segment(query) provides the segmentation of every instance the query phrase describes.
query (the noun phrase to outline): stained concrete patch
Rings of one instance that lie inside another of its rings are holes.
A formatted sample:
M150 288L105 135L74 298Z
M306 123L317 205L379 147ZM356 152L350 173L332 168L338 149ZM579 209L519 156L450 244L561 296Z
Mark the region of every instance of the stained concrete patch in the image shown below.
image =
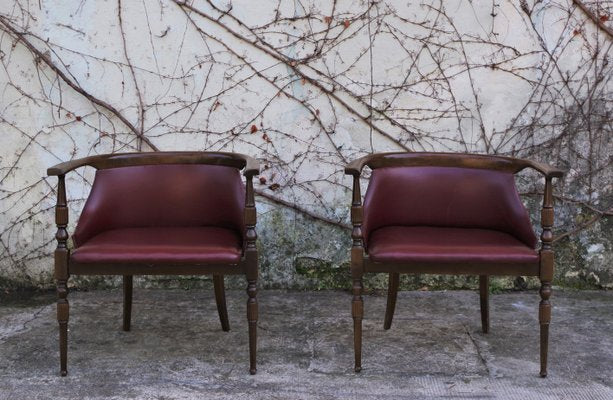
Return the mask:
M350 313L351 296L345 292L297 292L263 291L259 294L260 303L258 375L248 375L247 328L245 318L246 294L242 291L228 291L231 332L221 332L212 291L135 290L132 332L121 332L121 292L103 291L70 293L71 311L69 341L69 376L60 378L55 308L52 304L2 305L0 309L0 399L42 399L55 398L94 399L331 399L417 399L441 397L511 399L613 399L611 368L613 364L613 294L609 292L555 292L550 354L550 376L546 379L538 378L538 295L533 292L492 295L491 332L485 336L480 330L478 295L473 292L403 292L399 294L395 318L391 330L385 331L382 327L385 297L365 296L363 371L359 374L353 373L352 324Z

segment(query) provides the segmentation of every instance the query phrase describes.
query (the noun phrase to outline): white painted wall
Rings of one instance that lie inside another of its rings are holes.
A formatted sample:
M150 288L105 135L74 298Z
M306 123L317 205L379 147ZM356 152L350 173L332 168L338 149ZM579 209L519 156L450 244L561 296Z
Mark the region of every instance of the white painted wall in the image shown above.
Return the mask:
M527 1L365 1L333 0L279 1L194 1L189 7L173 1L46 1L2 0L0 8L0 276L22 283L47 284L51 280L50 254L54 246L53 212L55 180L45 178L45 168L58 162L93 154L152 149L137 139L139 132L160 150L220 150L244 152L259 157L267 167L258 190L326 219L348 223L348 181L341 171L345 162L368 152L403 149L513 154L551 162L572 170L559 192L566 198L559 234L581 225L575 215L595 216L611 204L611 38L569 0ZM91 184L92 170L83 170L68 177L73 225ZM607 26L613 2L589 2L590 6ZM26 40L85 94L76 91L18 38ZM595 245L606 260L611 249L586 233L584 246ZM283 206L262 200L261 213ZM539 187L527 182L522 187L528 191ZM596 256L578 255L589 264ZM91 97L114 109L92 103ZM377 109L370 120L369 104ZM268 189L273 182L281 186L275 190Z

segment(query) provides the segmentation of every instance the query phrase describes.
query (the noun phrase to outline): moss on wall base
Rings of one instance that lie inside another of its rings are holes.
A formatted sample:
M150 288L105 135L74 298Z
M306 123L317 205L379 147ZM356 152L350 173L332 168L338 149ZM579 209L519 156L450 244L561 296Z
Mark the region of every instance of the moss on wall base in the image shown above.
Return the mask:
M282 209L263 203L260 208L259 223L260 278L259 283L260 288L306 290L347 289L351 287L348 255L351 242L347 229L316 221L292 210ZM577 235L566 237L555 243L556 256L555 285L579 289L613 288L613 275L610 264L611 256L611 241L613 224L607 219L603 219L592 228ZM475 276L401 275L400 290L478 289L478 278ZM142 276L135 280L136 287L155 288L212 289L212 278L208 276ZM105 289L121 286L121 277L103 276L73 276L69 281L70 287L86 289ZM511 277L492 277L490 284L492 291L534 289L540 286L536 277ZM11 289L29 287L48 288L53 287L51 257L49 257L49 272L38 282L19 279L0 278L0 288ZM364 287L367 292L387 289L388 275L383 273L365 275ZM226 276L226 287L236 289L246 288L244 276Z

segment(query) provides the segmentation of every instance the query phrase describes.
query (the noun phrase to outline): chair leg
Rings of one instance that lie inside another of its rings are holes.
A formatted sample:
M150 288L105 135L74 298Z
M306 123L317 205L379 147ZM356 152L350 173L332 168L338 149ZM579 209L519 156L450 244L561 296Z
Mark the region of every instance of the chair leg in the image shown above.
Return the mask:
M61 279L57 281L57 318L59 325L59 336L60 354L61 376L67 376L67 339L68 329L69 309L67 279Z
M384 329L386 330L390 329L395 309L397 297L398 288L399 284L399 273L389 273L389 281L388 288L387 303L384 324Z
M214 289L217 308L223 332L224 331L229 331L230 329L227 310L226 303L224 283L224 276L215 274L213 276Z
M480 291L480 303L481 315L482 329L483 333L488 333L490 324L489 321L489 275L479 275Z
M551 317L551 305L549 299L552 293L551 282L545 281L541 281L540 295L541 299L539 307L540 338L540 362L541 366L540 371L540 377L547 377L548 340L549 328Z
M248 280L247 292L248 296L247 307L247 315L249 335L250 372L251 375L256 374L256 356L257 334L258 306L256 295L257 295L257 280Z
M361 365L362 333L363 305L362 293L363 289L362 278L361 274L358 278L353 280L353 291L352 310L352 314L354 325L354 346L355 364L354 368L355 372L361 372Z
M133 275L124 275L123 278L123 329L125 331L130 331L131 327L132 296L133 288Z

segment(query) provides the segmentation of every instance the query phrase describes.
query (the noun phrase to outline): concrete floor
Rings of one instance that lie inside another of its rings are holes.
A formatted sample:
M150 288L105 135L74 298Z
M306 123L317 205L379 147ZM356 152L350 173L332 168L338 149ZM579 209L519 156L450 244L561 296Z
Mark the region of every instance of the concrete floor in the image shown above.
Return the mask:
M613 399L613 292L553 292L554 317L551 333L549 378L538 378L538 349L537 294L533 292L492 295L491 334L481 334L477 293L469 292L400 292L392 330L382 330L385 296L365 296L363 373L352 372L353 358L349 294L345 292L300 292L260 291L258 375L248 375L247 331L244 306L246 297L244 291L228 291L231 332L221 332L212 291L135 290L132 332L121 332L121 291L101 291L70 293L69 376L60 378L57 344L57 328L52 293L2 299L0 306L0 399L134 399L401 399L454 398L537 399Z

